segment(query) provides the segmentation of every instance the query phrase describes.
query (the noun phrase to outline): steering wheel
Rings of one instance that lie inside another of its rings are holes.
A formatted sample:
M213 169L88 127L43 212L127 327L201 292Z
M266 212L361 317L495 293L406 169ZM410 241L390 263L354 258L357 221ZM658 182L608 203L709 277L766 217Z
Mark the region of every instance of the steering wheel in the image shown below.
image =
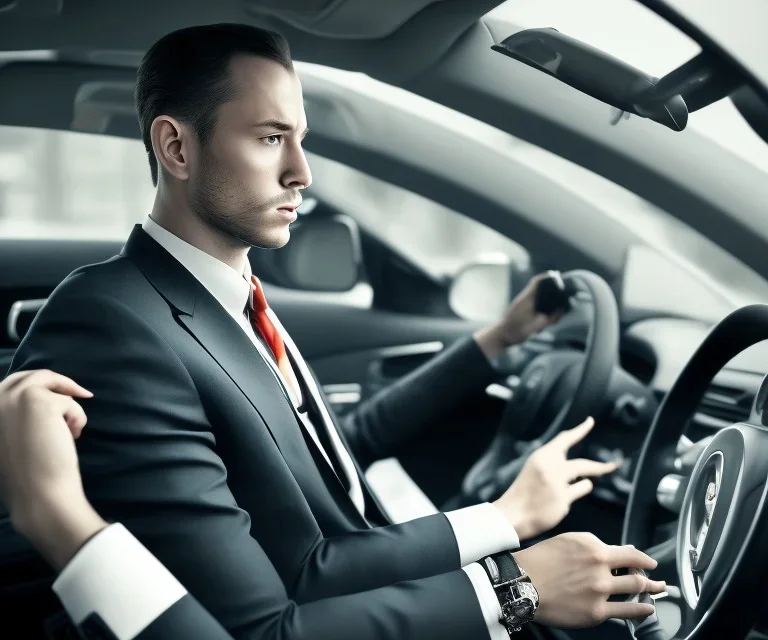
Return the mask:
M584 270L575 270L563 274L564 279L571 280L590 295L593 306L593 315L588 334L585 355L573 351L555 350L538 355L523 370L519 383L503 414L498 430L488 448L466 475L462 484L462 502L484 502L500 496L512 483L530 453L538 447L554 438L562 429L576 426L599 408L607 391L613 370L618 361L620 325L616 299L608 283L598 275ZM518 436L537 423L543 408L562 406L556 416L537 439L521 447Z
M706 638L745 638L764 606L765 576L768 569L768 429L768 411L762 412L768 396L767 376L762 382L749 423L736 424L718 431L700 456L692 472L681 509L676 538L676 560L679 583L683 597L681 615L682 623L674 638L681 640L698 640ZM654 543L654 528L660 514L656 494L660 480L672 470L676 446L712 378L735 356L745 349L768 338L768 305L751 305L732 313L713 329L684 369L663 402L649 431L637 463L633 486L623 528L623 542L645 550Z

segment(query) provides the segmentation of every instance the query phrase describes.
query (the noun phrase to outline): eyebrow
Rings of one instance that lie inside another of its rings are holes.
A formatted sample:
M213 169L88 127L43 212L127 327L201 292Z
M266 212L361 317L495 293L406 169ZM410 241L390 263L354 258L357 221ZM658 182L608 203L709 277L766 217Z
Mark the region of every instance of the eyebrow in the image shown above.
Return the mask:
M254 125L255 127L260 128L269 128L274 129L285 132L289 132L293 131L293 127L289 124L283 121L276 119L269 119L260 122ZM309 131L308 127L302 132L302 136L306 136Z

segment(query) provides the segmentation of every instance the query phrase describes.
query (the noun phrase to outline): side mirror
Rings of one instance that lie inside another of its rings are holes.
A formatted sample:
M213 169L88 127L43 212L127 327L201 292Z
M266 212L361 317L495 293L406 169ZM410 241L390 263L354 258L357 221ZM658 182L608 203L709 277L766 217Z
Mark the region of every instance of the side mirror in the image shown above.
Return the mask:
M291 238L286 246L274 252L274 265L283 286L307 291L344 292L351 290L360 280L362 273L362 256L359 230L354 220L345 215L321 216L306 215L299 218L291 230Z
M462 267L456 275L449 290L449 304L454 313L467 320L482 322L491 322L501 317L515 292L515 276L516 270L507 256L501 253L480 258Z

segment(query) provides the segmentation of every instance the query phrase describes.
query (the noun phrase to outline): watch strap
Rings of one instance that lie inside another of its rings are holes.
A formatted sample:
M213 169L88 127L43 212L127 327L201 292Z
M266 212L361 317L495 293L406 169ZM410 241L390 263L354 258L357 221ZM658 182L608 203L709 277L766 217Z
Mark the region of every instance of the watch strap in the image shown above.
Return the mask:
M520 568L510 551L488 556L483 559L481 563L494 588L514 582L527 576L524 570Z
M499 570L502 583L503 582L508 582L522 577L526 575L524 571L519 567L511 552L507 552L493 556Z

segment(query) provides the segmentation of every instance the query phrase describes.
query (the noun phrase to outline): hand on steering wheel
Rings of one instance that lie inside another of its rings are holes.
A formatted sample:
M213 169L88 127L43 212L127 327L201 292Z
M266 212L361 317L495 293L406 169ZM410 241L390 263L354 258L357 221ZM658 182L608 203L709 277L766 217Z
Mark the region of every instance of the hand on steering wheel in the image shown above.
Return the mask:
M521 540L530 539L553 528L563 520L570 510L572 503L589 494L593 487L590 477L598 477L615 471L620 463L602 463L587 459L567 459L568 451L575 445L584 439L594 426L594 420L590 417L579 426L562 432L551 441L537 450L528 457L515 481L495 504L511 522Z
M575 350L555 348L542 353L529 362L520 376L520 381L504 413L498 431L487 449L466 475L462 484L461 501L465 505L497 499L514 481L534 447L521 455L519 436L540 421L545 408L559 408L557 415L538 437L535 446L545 444L556 437L562 430L580 422L590 415L596 415L604 401L611 377L618 362L620 324L616 299L608 283L597 274L580 270L566 273L562 276L588 293L592 310L592 317L584 355Z

